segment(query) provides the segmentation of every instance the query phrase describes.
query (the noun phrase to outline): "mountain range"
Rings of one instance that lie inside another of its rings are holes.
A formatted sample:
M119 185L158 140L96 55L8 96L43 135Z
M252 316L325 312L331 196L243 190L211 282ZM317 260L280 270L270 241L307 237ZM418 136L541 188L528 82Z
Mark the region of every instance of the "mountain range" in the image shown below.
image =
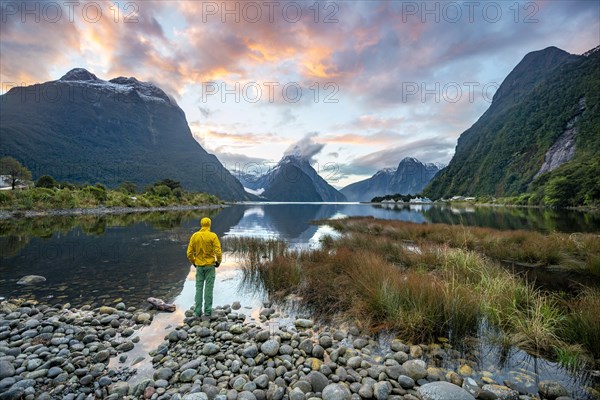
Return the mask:
M85 69L78 68L70 71L58 80L24 87L15 87L0 97L0 156L8 155L16 158L32 171L34 179L47 174L57 179L80 183L103 183L114 187L125 180L144 186L166 178L180 181L184 189L211 193L227 200L247 200L253 198L214 155L207 153L193 138L184 113L174 100L154 84L131 78L120 77L107 81L100 79Z
M439 171L443 166L439 164L427 163L426 164L412 157L407 157L399 162L398 168L387 168L379 171L369 178L349 185L340 190L346 197L350 201L368 201L377 196L384 196L390 194L416 194L421 193L424 188Z
M555 47L529 53L523 59L504 80L494 96L490 107L472 126L459 136L455 154L447 167L436 176L423 192L432 199L447 198L455 195L472 196L519 196L517 201L522 204L541 204L555 206L593 205L600 203L600 46L582 55L573 55Z
M275 166L262 176L245 175L238 177L250 193L258 195L264 199L272 201L291 202L331 202L346 201L346 197L324 180L310 164L306 158L294 155L285 155Z

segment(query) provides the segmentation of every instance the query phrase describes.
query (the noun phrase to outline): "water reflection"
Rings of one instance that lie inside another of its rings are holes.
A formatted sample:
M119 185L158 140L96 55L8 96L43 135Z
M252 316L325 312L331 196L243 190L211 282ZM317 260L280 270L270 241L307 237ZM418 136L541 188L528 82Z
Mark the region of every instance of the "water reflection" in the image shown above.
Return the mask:
M423 211L428 222L435 223L458 224L486 227L504 230L513 230L520 229L547 232L598 232L600 228L600 213L569 210L560 210L532 208L469 206L465 207L445 206L435 206Z
M71 216L0 220L0 296L34 296L60 303L100 305L122 299L133 305L145 304L145 299L150 296L171 300L181 293L189 265L185 255L185 249L191 233L198 229L198 219L208 214L213 220L212 229L220 236L254 236L279 238L288 242L291 247L316 247L322 236L336 234L329 227L310 224L312 220L353 216L372 216L377 218L405 220L417 223L438 222L485 226L503 229L521 229L577 231L598 231L600 224L599 215L568 211L487 207L457 207L424 205L375 205L352 203L322 204L256 204L233 205L220 210L187 211L95 216ZM43 285L21 286L15 284L23 275L42 275L48 279Z

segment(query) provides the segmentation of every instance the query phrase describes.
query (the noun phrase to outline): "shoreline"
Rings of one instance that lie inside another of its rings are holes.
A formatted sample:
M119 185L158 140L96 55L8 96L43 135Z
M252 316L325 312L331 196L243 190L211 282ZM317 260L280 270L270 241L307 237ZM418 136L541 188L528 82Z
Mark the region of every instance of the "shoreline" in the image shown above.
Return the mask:
M30 218L54 216L72 216L121 214L165 211L187 211L224 208L229 206L229 204L207 204L203 205L191 206L187 205L150 207L102 207L84 208L62 209L34 210L0 210L0 220L15 218Z
M297 318L285 325L278 324L276 309L263 305L260 321L248 321L239 302L215 308L209 322L193 318L191 310L180 310L182 321L164 331L163 341L145 355L153 367L136 382L131 381L137 371L137 360L128 365L142 328L150 326L157 312L118 304L113 308L109 306L72 308L70 304L54 307L33 301L10 299L0 303L0 361L2 365L0 390L6 398L83 398L132 399L148 398L164 400L265 400L301 399L350 400L367 399L390 400L432 400L449 391L460 395L462 399L539 399L553 399L556 392L568 395L566 389L554 381L519 380L517 375L509 381L495 381L473 361L461 359L456 367L444 367L442 361L459 354L450 344L409 344L395 337L385 349L379 349L374 337L362 333L354 326L336 327L318 324L309 319Z

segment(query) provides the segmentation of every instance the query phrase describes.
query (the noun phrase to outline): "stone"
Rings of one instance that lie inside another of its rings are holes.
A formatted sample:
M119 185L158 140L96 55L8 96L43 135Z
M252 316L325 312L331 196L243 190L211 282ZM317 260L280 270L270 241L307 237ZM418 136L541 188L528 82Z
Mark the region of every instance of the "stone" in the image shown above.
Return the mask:
M117 309L112 307L106 306L101 306L100 308L99 306L98 312L101 314L107 314L111 315L117 313L118 311Z
M303 393L307 393L312 391L312 386L310 382L306 380L302 379L292 385L292 388L301 390Z
M11 377L15 375L15 369L12 363L8 361L4 360L0 360L0 379Z
M336 383L328 384L323 390L322 395L322 400L350 400L352 395L349 389L345 385Z
M24 396L25 390L21 387L13 387L6 391L1 394L0 395L2 399L11 400L16 400L20 399Z
M196 393L191 393L185 394L182 398L182 400L208 400L208 397L206 393L198 392L194 392Z
M93 380L93 376L89 374L80 378L79 383L84 386L89 385Z
M545 380L546 381L541 381L538 385L538 389L540 394L545 398L550 400L554 400L559 397L564 396L568 396L567 390L561 385L557 382Z
M322 392L325 387L329 384L328 378L323 374L317 371L313 371L308 374L307 379L311 384L312 386L312 390L315 392Z
M36 328L40 325L40 321L36 319L32 318L30 319L29 319L24 323L24 327L27 329L32 329Z
M397 380L401 387L405 389L411 389L415 386L415 382L411 377L404 375L400 375Z
M402 366L398 365L393 365L385 367L385 372L388 377L394 380L398 380L399 376L404 374L404 370Z
M156 380L160 380L160 379L168 381L173 375L174 374L171 368L163 367L159 369L154 373L154 379Z
M119 397L122 397L128 394L129 390L129 384L126 382L118 382L113 384L108 387L108 393L112 395L115 394Z
M261 330L263 331L259 331L255 336L255 340L258 342L263 342L267 341L270 337L270 332L267 330Z
M463 376L469 376L473 375L473 369L468 365L464 364L460 366L458 370L458 373Z
M251 358L253 358L257 356L258 354L258 348L256 345L252 345L243 349L242 353L244 357Z
M104 376L99 379L98 384L102 387L107 386L111 384L112 384L112 379L107 376Z
M207 394L207 396L209 400L213 400L216 398L219 393L219 388L215 386L210 384L204 383L202 386L202 392Z
M256 379L255 377L254 382L258 388L264 389L267 388L270 380L268 375L266 374L260 374Z
M127 342L122 343L116 347L116 350L120 352L127 352L133 349L134 347L134 346L133 342L129 341L125 341Z
M265 308L260 311L259 315L268 318L275 313L275 310L272 308Z
M244 332L244 328L242 324L235 324L229 328L229 332L232 334L241 334Z
M312 354L313 346L311 339L303 339L305 340L301 341L298 347L301 351L303 351L308 355Z
M516 391L506 386L493 384L487 384L482 387L482 391L488 391L496 395L498 399L505 400L519 400L519 393Z
M387 400L388 397L390 393L390 387L389 387L387 382L383 381L382 382L378 382L374 384L373 389L373 393L374 397L378 400Z
M289 399L292 400L305 400L305 394L300 388L296 387L289 393Z
M149 322L151 319L151 315L148 313L141 313L135 316L135 322L142 324Z
M332 338L328 335L321 335L319 339L319 344L325 349L327 349L333 346L333 342Z
M358 356L356 356L348 359L346 363L347 366L353 369L355 369L359 368L362 362L362 358Z
M278 342L274 340L266 340L261 346L261 352L267 356L270 357L277 355L280 346Z
M96 362L103 362L108 359L109 359L110 355L110 352L107 350L102 350L95 354L94 358L93 356L93 361Z
M51 368L50 368L47 373L48 378L54 378L61 374L63 372L62 368L56 366Z
M299 328L301 328L308 329L313 327L314 323L312 320L306 319L297 319L294 321L294 325Z
M279 354L284 355L289 355L293 354L294 349L289 345L285 344L283 345L281 345L279 349Z
M252 392L248 391L243 391L239 393L237 397L238 400L257 400L255 395Z
M390 347L393 352L402 352L406 353L409 352L409 347L406 345L401 341L397 339L395 339L391 341Z
M200 361L198 360L192 360L180 366L179 370L182 371L189 369L197 369L200 365Z
M220 350L220 346L216 345L218 344L211 343L207 343L203 346L202 350L202 354L205 355L212 355L217 354Z
M241 391L244 386L247 382L245 378L240 376L233 381L232 385L233 389L238 390L236 391Z
M182 382L191 382L197 371L194 369L189 369L185 370L180 374L179 379Z
M404 352L401 351L399 352L394 353L393 358L396 361L400 364L402 364L408 360L409 358L408 354Z
M319 344L317 344L313 346L312 353L313 356L318 358L321 359L323 358L325 353L325 349Z
M417 392L422 400L476 400L473 396L461 387L452 384L448 382L441 381L439 382L428 383L418 388Z
M477 398L479 395L481 391L481 389L477 383L473 378L469 377L468 377L463 380L462 387L464 389L468 392L473 396Z
M31 285L40 283L46 281L46 278L42 276L36 275L29 275L22 277L17 283L17 284L22 285Z
M354 340L352 344L354 348L359 349L361 349L365 347L369 344L368 340L362 338L358 338Z
M153 380L149 378L144 378L134 386L129 388L130 390L129 394L132 395L137 398L138 397L142 395L146 388L147 387L153 383Z
M234 301L231 306L232 310L239 310L241 307L241 303L238 301Z
M426 377L427 375L426 365L424 361L420 360L408 360L401 366L404 368L406 375L413 379L414 381L418 381L418 380Z
M362 385L358 392L359 396L364 399L369 399L373 397L373 385L371 384L365 384L363 385Z

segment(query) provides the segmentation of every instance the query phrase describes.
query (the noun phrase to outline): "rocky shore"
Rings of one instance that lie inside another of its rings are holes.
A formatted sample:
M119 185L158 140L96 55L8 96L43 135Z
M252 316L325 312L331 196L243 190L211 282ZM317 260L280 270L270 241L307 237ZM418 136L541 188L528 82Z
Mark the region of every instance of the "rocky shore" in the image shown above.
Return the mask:
M395 338L386 353L374 352L377 343L354 328L338 329L316 325L310 319L297 319L287 326L268 322L275 310L266 307L261 313L261 323L248 322L238 303L216 308L210 320L197 319L188 309L183 324L166 333L164 342L149 354L154 365L154 376L142 377L134 385L127 382L135 371L128 367L108 368L109 359L116 356L123 363L136 340L135 331L152 320L151 314L120 303L113 307L72 309L68 304L61 308L14 299L0 303L0 399L143 399L196 400L348 400L373 399L379 400L536 399L568 400L566 389L555 382L541 381L534 388L520 380L497 382L485 374L476 373L467 361L455 371L438 367L437 361L458 356L449 344L408 345Z

